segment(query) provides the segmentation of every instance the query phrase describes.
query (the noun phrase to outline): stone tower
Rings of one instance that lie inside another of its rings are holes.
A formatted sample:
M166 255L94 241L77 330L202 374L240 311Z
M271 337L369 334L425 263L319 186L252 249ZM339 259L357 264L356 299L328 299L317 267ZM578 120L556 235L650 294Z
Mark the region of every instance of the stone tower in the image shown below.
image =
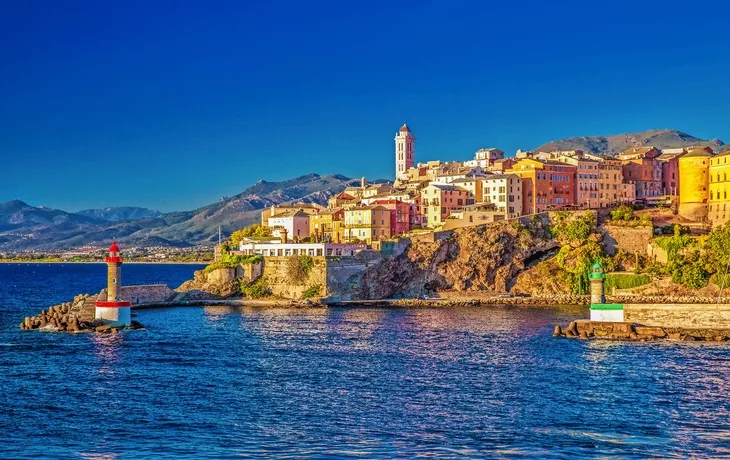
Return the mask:
M127 326L131 325L131 306L130 302L121 300L121 277L122 273L121 268L123 260L116 242L113 242L109 250L109 255L105 260L107 264L108 273L107 280L107 293L106 300L98 300L96 303L95 318L104 320L105 323L114 326Z
M690 151L678 159L679 179L680 183L679 192L679 199L678 214L683 217L697 221L702 221L706 219L708 215L707 205L709 196L709 167L712 156L706 149L697 148L688 150Z
M396 171L396 179L403 179L406 175L407 170L411 168L415 165L414 159L415 139L407 125L405 123L396 134L395 139Z

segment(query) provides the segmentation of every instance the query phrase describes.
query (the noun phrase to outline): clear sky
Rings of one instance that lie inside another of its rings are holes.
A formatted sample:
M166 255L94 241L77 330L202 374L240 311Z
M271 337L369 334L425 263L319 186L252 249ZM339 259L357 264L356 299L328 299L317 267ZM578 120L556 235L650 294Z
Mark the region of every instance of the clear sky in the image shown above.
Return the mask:
M393 177L393 136L405 120L416 135L416 160L470 158L479 147L498 147L509 154L556 139L579 135L614 134L656 128L676 128L698 137L730 140L730 6L721 1L467 1L301 1L249 0L225 2L153 1L7 1L0 8L0 201L13 199L74 211L89 207L135 205L168 211L190 209L239 192L259 179L279 180L311 172L386 178Z

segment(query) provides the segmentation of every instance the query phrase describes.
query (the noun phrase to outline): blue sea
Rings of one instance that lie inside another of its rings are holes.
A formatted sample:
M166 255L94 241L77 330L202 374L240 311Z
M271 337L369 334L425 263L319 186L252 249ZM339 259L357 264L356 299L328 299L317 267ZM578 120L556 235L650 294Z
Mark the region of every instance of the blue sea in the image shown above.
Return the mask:
M21 319L82 292L99 292L105 281L105 265L0 264L0 458L74 458L99 459L178 458L401 458L424 457L454 458L517 457L563 458L730 457L730 343L631 343L553 339L552 327L586 315L581 309L473 307L455 308L336 308L294 309L183 307L140 311L137 318L148 329L115 335L77 335L19 331ZM191 276L197 265L124 265L124 283L167 283L175 287Z

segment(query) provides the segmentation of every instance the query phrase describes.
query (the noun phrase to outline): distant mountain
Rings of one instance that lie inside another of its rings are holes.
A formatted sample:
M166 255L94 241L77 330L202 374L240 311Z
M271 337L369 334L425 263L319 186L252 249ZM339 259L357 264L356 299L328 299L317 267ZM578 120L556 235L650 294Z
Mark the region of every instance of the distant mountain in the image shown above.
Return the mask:
M589 153L613 156L627 149L637 147L654 146L660 148L676 148L694 146L710 146L717 152L725 150L725 144L718 139L706 140L700 139L679 131L670 129L662 129L660 130L650 130L645 132L603 136L576 137L549 142L534 149L534 151L573 150L582 150Z
M112 222L95 213L91 216L40 207L33 207L20 201L12 201L0 204L0 251L72 249L88 245L104 246L114 239L127 246L160 246L181 247L215 242L219 224L225 235L242 227L258 221L262 209L271 205L292 202L301 202L325 204L330 197L344 190L347 186L359 184L359 180L351 179L341 175L325 175L309 174L280 182L259 181L236 196L224 198L217 202L191 211L167 213L162 215Z
M80 211L75 213L84 216L107 221L114 222L154 217L160 217L163 213L145 208L137 207L106 207L108 208L96 209L89 209Z

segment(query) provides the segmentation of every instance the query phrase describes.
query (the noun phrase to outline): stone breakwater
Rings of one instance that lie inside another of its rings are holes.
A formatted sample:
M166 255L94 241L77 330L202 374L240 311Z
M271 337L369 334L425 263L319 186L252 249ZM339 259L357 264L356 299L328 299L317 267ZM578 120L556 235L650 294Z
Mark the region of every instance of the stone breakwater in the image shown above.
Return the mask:
M720 342L730 340L730 329L712 328L688 328L645 326L627 322L605 322L585 320L578 320L570 323L566 328L556 325L553 333L554 337L585 339L600 339L634 341L672 340L677 341L709 341Z
M95 299L88 294L80 294L71 301L49 307L47 310L43 310L36 316L25 317L19 326L21 330L37 330L49 332L58 332L81 333L87 332L106 333L118 333L118 329L125 329L124 327L114 327L104 324L102 320L95 319ZM140 329L144 328L138 321L132 321L132 325L126 329Z

